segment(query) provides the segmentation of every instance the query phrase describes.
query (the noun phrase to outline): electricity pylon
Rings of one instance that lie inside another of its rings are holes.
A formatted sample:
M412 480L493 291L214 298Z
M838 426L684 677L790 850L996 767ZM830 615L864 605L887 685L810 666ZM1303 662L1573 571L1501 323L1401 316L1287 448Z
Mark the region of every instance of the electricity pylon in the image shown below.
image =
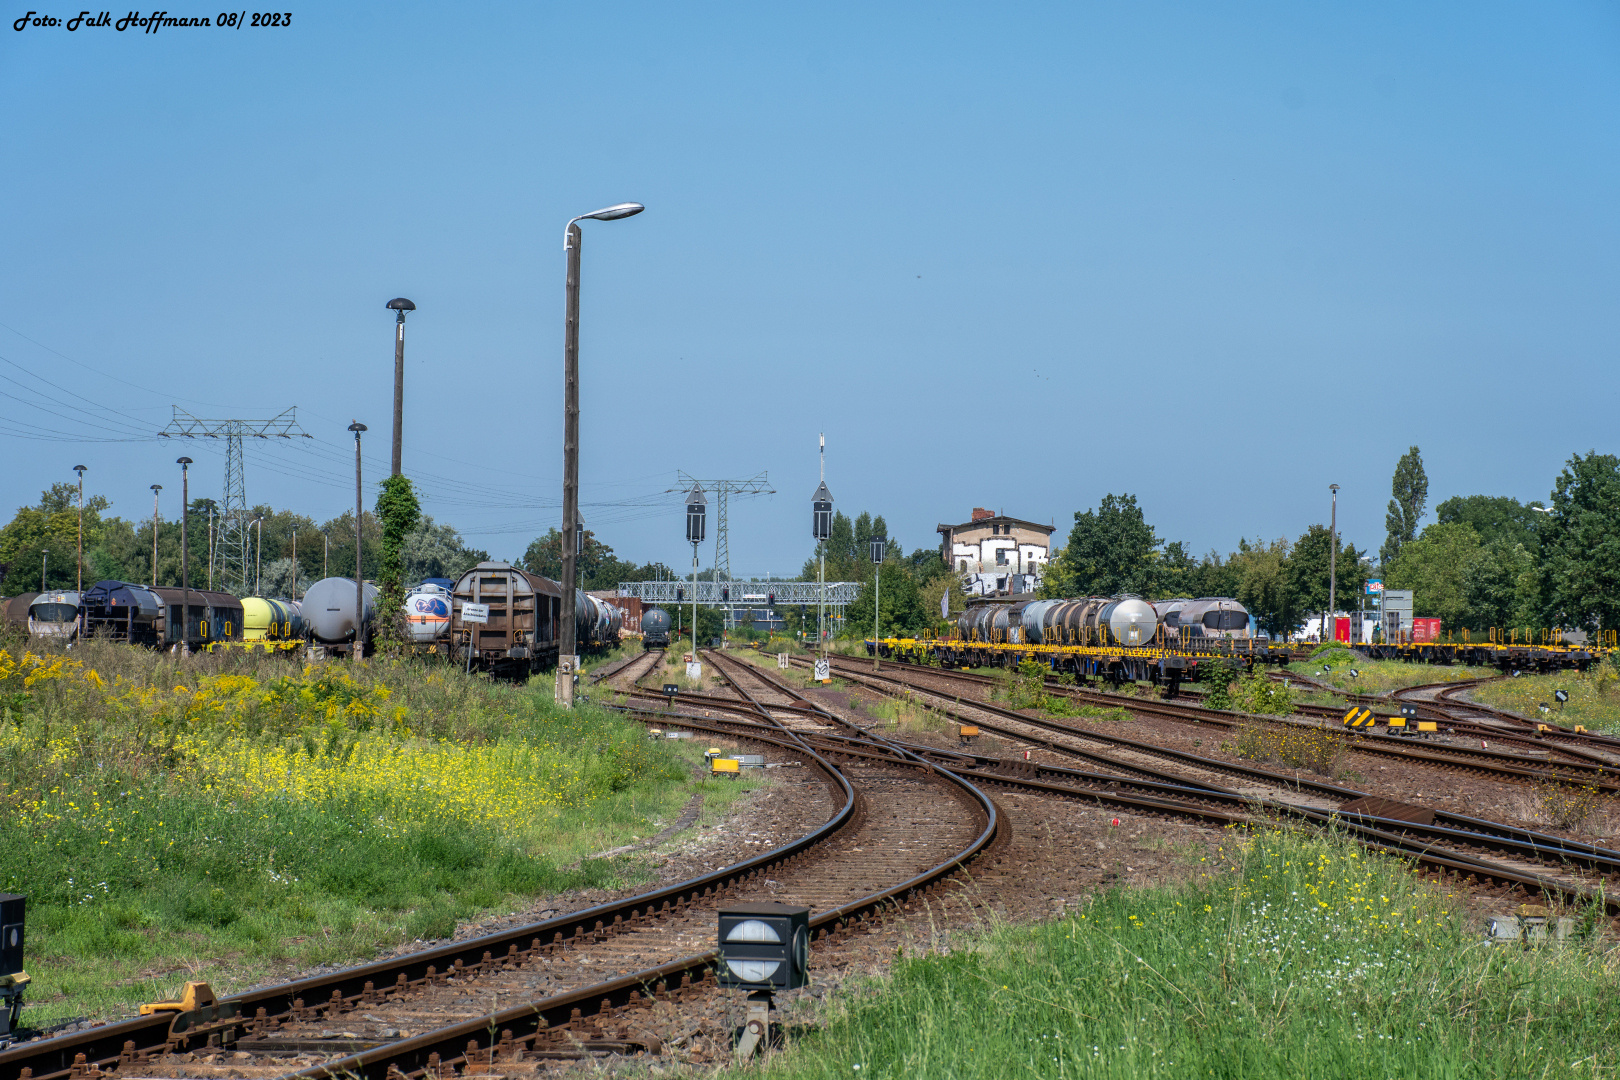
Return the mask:
M238 595L249 596L248 526L244 460L242 441L244 437L271 438L313 437L299 428L295 406L268 420L256 421L233 419L222 420L200 419L175 406L171 424L158 434L168 437L206 437L227 439L227 449L221 525L216 545L222 583L238 585Z

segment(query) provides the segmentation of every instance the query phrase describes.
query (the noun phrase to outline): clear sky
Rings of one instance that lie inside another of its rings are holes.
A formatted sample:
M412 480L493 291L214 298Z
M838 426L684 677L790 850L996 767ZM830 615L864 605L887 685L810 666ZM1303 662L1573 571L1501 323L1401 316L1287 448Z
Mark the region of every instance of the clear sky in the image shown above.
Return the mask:
M351 419L368 423L367 483L386 472L392 395L392 296L409 296L404 460L431 513L502 558L559 521L564 222L623 199L647 204L639 218L585 224L581 349L584 518L621 556L688 567L675 470L712 478L769 473L777 492L733 510L734 573L795 573L807 555L818 432L826 431L828 482L841 510L881 512L906 548L935 545L934 528L980 505L1060 526L1110 492L1135 492L1161 535L1204 551L1325 523L1332 481L1346 538L1377 551L1395 460L1413 442L1423 447L1433 504L1454 493L1544 498L1570 453L1615 449L1617 307L1620 281L1620 13L1613 4L539 4L296 4L287 28L12 30L16 3L0 22L0 510L6 515L78 465L123 516L149 514L151 482L177 507L179 452L195 457L193 494L220 496L220 448L154 440L175 404L203 417L266 418L293 404L313 442L248 446L248 499L326 519L353 503ZM30 3L65 23L79 8Z

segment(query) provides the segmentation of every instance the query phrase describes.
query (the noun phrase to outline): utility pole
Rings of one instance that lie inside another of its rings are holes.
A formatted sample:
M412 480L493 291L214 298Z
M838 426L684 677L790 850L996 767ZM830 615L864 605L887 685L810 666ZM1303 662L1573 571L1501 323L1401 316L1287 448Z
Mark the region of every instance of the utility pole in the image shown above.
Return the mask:
M292 594L291 598L295 603L298 599L298 589L297 580L298 566L296 545L297 535L297 527L295 522L292 534L292 582L291 586Z
M358 662L362 659L363 645L363 621L364 609L362 551L362 517L363 513L361 443L361 433L369 429L363 424L355 420L348 428L355 435L356 489L356 520L355 524L356 556L355 578L356 592L355 635L353 659Z
M82 592L83 568L83 514L84 510L83 491L83 475L86 470L86 466L76 465L74 469L78 475L78 528L77 551L77 590Z
M565 281L565 353L563 518L561 536L563 562L562 573L564 592L562 607L555 695L557 703L572 708L577 645L577 593L574 582L577 560L572 546L565 541L576 532L578 516L579 418L578 381L578 332L581 231L577 222L584 219L615 220L639 214L645 207L636 203L623 203L571 219L565 227L566 276Z
M1330 572L1329 619L1336 619L1336 553L1337 545L1336 522L1336 499L1340 484L1330 484L1330 490L1332 494L1332 506L1330 532ZM1331 636L1328 640L1336 640L1336 631Z
M154 495L153 532L153 546L151 582L152 587L156 587L158 583L158 546L159 512L159 493L163 485L157 484L150 485Z
M253 523L256 528L255 561L255 583L254 596L262 596L262 516L254 519Z
M187 527L189 514L189 480L188 469L193 460L187 456L183 456L176 460L182 467L183 488L182 493L182 538L181 536L183 602L181 650L182 655L189 655L189 622L190 616L189 593L189 556Z
M402 423L404 370L403 365L403 348L406 313L415 310L414 302L402 297L389 301L386 307L397 312L396 327L394 399L392 455L392 475L399 476L402 470Z
M48 549L42 549L42 562L41 593L46 592L46 582L48 566Z
M211 592L214 586L214 565L216 549L215 508L211 505L209 509L208 542L208 584Z

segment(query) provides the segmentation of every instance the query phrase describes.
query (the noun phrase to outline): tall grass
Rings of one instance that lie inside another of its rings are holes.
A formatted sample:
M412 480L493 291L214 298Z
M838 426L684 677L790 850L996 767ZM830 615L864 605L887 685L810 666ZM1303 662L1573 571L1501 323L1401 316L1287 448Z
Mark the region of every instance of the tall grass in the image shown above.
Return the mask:
M631 862L589 858L671 821L693 790L690 767L695 748L649 740L641 726L588 707L563 712L551 703L549 682L530 691L415 662L309 663L262 656L177 658L90 641L68 653L37 653L12 642L0 654L0 888L29 895L30 1023L117 1010L173 990L177 971L208 971L227 988L274 966L357 960L389 944L447 936L462 918L568 888L615 886L637 871Z
M1453 912L1454 898L1419 881L1405 866L1329 838L1270 831L1232 839L1195 880L1183 886L1103 892L1077 913L1048 925L994 928L952 953L898 962L889 980L851 998L840 1015L777 1058L768 1071L782 1077L1120 1077L1278 1078L1612 1076L1620 1056L1613 1040L1620 1018L1615 974L1605 952L1583 944L1535 953L1487 946Z

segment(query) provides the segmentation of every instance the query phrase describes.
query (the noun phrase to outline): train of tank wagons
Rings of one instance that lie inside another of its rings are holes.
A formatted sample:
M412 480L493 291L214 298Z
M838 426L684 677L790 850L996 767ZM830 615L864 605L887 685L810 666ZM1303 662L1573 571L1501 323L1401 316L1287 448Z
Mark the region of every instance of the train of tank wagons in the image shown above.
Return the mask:
M300 600L235 596L225 592L102 581L83 591L50 591L0 599L4 621L36 637L70 643L85 635L154 648L222 649L235 648L296 649L305 645L326 655L370 654L380 589L366 581L358 594L354 578L331 577L314 582ZM503 562L482 562L456 579L430 578L411 589L404 599L403 618L409 649L504 677L520 677L556 664L564 594L560 583ZM575 589L576 640L579 653L603 652L619 643L624 618L621 609ZM464 606L477 605L484 621L464 619ZM663 617L666 644L668 616Z
M1237 599L1225 597L1149 601L1129 594L1112 597L971 603L955 623L962 640L990 643L1143 647L1155 644L1201 644L1219 640L1247 640L1255 636L1254 620Z

